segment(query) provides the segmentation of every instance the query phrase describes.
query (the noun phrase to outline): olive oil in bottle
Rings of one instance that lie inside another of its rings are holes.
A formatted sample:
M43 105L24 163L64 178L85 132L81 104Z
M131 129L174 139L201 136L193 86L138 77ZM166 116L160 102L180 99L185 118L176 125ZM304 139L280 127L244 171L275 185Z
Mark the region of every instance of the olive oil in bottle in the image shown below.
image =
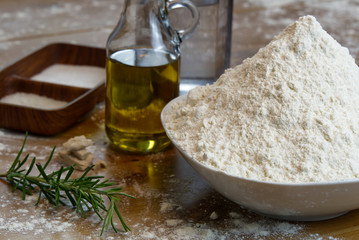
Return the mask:
M160 119L161 112L165 105L179 94L179 75L180 61L179 56L165 51L145 48L135 48L116 51L109 56L106 61L107 76L106 97L106 132L112 143L116 147L125 151L142 153L155 152L162 150L170 144L170 142L162 126Z

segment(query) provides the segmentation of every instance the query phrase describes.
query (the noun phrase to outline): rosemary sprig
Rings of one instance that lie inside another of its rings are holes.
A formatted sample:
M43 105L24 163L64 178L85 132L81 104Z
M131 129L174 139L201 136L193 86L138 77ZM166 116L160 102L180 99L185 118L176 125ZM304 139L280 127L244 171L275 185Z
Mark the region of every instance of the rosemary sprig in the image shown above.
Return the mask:
M10 168L6 173L0 174L0 178L6 178L7 182L12 185L13 192L17 189L22 190L22 197L25 201L26 195L31 195L35 190L39 190L37 204L38 205L43 195L51 204L56 205L56 210L60 205L66 205L65 200L69 200L73 207L76 207L76 212L80 213L82 217L86 218L86 211L94 211L103 222L102 230L100 236L111 226L115 232L118 232L113 222L114 213L118 217L125 231L131 230L126 224L121 215L116 203L120 201L122 196L133 198L133 196L123 193L121 188L108 188L115 184L106 180L100 181L104 176L89 176L87 175L94 166L89 167L79 178L71 178L74 168L73 166L67 167L63 166L58 170L48 174L45 171L51 160L55 151L55 146L45 164L35 163L36 157L32 159L28 169L22 168L29 158L29 154L26 155L23 160L20 160L26 142L27 132L22 146ZM38 177L29 175L34 167L35 165L39 173ZM106 208L103 197L109 199L109 207ZM101 210L105 211L105 216L101 216Z

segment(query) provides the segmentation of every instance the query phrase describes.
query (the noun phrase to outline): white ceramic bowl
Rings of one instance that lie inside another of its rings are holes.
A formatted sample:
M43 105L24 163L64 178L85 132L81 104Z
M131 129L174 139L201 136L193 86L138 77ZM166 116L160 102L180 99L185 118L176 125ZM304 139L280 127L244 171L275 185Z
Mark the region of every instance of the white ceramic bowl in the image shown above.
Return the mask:
M359 208L359 180L341 181L336 182L304 183L300 184L292 183L276 183L253 180L231 175L224 172L205 165L192 158L172 137L172 133L167 129L167 124L164 120L164 116L171 111L174 102L185 101L186 96L180 96L169 103L163 110L161 116L162 123L167 134L170 139L186 160L214 189L229 199L253 211L263 215L280 219L300 221L315 221L333 218L341 215L351 210Z

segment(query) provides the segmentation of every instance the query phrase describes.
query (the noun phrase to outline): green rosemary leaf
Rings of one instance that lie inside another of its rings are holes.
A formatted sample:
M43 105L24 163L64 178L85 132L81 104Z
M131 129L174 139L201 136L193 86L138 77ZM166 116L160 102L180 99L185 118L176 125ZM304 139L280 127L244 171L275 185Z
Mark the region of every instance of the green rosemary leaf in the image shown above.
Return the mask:
M90 180L98 179L102 179L105 177L103 176L85 176L85 179Z
M79 190L81 191L82 200L83 199L87 200L83 202L86 203L86 201L90 202L90 200L88 194L87 195L86 191Z
M36 158L34 156L33 160L32 160L27 172L25 173L25 177L29 175L32 170L35 163Z
M73 207L76 207L77 203L76 202L69 191L65 191L65 193L70 201Z
M15 183L17 184L13 184L13 192L17 190L20 185L20 180L13 180L14 183L17 182Z
M106 214L104 218L104 221L102 230L101 235L104 229L105 230L107 231L109 226L110 226L111 219L113 218L113 202L111 198L109 198L110 202L110 205ZM114 229L115 232L118 232L116 231L118 230Z
M123 196L124 196L134 199L136 199L136 197L125 193L123 192L117 194Z
M106 184L102 183L98 183L100 184L96 185L96 188L105 188L110 187L114 185L114 183L104 183Z
M97 185L100 181L100 179L98 179L96 180L91 182L90 186L92 187L96 187Z
M77 203L76 202L77 206L76 204L77 208L76 211L81 214L83 218L86 218L86 215L81 203L82 203L82 198L81 191L78 196Z
M71 165L66 176L64 180L63 181L65 182L69 179L72 174L74 170L74 167L72 166Z
M112 227L117 234L117 230L115 226L114 227L113 219L114 209L116 204L115 203L114 199L112 198L111 197L110 208L110 214L109 221Z
M56 148L56 146L54 146L51 152L49 157L48 158L48 159L43 167L44 171L45 170L52 159L54 153Z
M107 190L106 189L107 193L118 193L123 190L121 189L123 188L115 188Z
M86 177L86 175L89 173L90 169L91 171L94 166L95 165L93 165L91 165L91 166L86 169L86 170L78 180L80 181L81 180Z
M29 155L28 153L22 161L18 161L18 163L14 170L14 171L18 171L18 169L20 169L24 164L27 160L29 156Z
M56 202L54 201L54 197L55 198L53 193L50 192L45 190L46 189L42 189L42 192L45 196L48 201L52 204L56 206Z
M55 193L55 203L56 209L58 209L60 200L59 198L60 196L60 192L59 188L56 188Z
M126 224L120 213L118 208L116 204L114 204L114 209L117 215L121 222L122 226L123 226L125 231L131 231L131 230Z
M49 177L47 176L41 164L36 164L36 166L40 173L40 176L42 176L48 184L50 181Z
M25 144L27 139L28 133L26 132L24 140L21 148L20 149L20 150L17 155L13 163L10 168L9 167L8 173L10 172L14 172L13 171L15 167L18 163L20 160L20 158L22 154Z
M97 195L92 195L92 196L94 200L95 202L96 200L97 206L97 207L105 211L107 211L106 206L105 207L104 202L102 198Z
M40 190L37 201L35 204L35 206L38 206L39 202L40 204L41 198L42 190Z

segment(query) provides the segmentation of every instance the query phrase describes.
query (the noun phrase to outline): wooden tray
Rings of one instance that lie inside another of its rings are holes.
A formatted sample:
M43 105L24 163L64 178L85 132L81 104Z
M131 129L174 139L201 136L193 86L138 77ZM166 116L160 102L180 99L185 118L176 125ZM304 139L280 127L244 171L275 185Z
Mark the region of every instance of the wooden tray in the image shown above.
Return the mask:
M105 50L91 47L60 43L49 45L37 51L9 66L0 72L0 99L5 96L17 92L31 93L55 99L68 102L65 106L55 109L47 110L4 103L0 103L0 127L16 130L27 131L35 134L46 135L55 135L65 130L74 124L94 107L99 102L104 100L105 94L105 81L99 84L93 88L89 89L50 83L34 81L28 78L40 72L49 66L56 63L76 65L84 65L105 67Z

